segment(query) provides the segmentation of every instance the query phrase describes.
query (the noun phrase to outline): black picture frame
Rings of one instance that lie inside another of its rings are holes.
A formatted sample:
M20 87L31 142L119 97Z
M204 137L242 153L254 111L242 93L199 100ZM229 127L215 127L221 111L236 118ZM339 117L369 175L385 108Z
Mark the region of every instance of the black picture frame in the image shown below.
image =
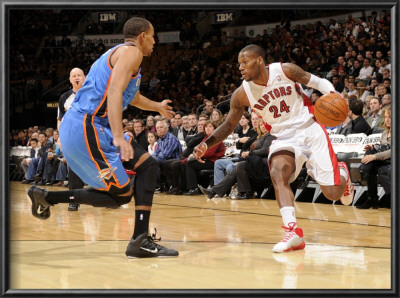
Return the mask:
M399 88L399 48L400 26L399 1L387 1L383 2L354 0L350 1L343 0L331 1L262 1L221 1L213 0L191 1L161 1L147 0L142 2L136 1L108 1L91 0L81 1L77 0L61 1L24 1L0 0L0 23L1 33L0 70L1 68L0 83L1 98L0 103L1 118L0 129L1 180L0 185L1 199L1 295L5 297L139 297L143 296L158 297L255 297L259 296L268 297L393 297L399 297L399 242L399 176L399 122L398 118L400 105L398 101L400 97ZM135 6L135 9L206 9L314 9L325 9L374 10L386 9L391 11L392 17L391 39L392 49L392 99L392 132L394 136L392 146L392 172L393 176L392 195L392 219L391 223L392 231L392 289L383 291L377 290L231 290L155 290L150 289L142 290L19 290L9 289L9 265L8 261L9 251L9 196L8 161L9 105L8 71L10 67L8 59L8 14L11 9L36 8L40 9L49 8L59 8L68 9L72 8L87 9L93 6L115 10L119 10L129 7Z

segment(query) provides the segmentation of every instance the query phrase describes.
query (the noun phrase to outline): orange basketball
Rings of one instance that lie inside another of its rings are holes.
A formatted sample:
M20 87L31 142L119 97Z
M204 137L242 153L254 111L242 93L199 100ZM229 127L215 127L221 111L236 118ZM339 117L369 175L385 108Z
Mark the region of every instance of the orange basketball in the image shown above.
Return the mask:
M334 93L329 93L320 97L316 102L314 106L314 114L318 122L325 126L330 127L335 127L343 123L346 118L348 114L348 106L347 102L340 94Z

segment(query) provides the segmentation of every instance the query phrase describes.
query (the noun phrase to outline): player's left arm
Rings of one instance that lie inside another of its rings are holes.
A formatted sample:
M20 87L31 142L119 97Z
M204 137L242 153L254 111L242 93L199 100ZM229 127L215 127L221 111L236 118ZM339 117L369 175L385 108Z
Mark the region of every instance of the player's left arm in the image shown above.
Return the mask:
M334 87L331 82L326 79L320 78L304 70L300 67L294 64L290 63L284 63L282 66L284 72L286 76L292 80L317 90L321 92L322 94L326 94L332 92L336 92Z
M155 111L159 112L162 116L167 118L170 119L176 114L172 111L172 107L167 104L172 102L173 101L167 99L162 101L163 102L157 102L153 101L142 95L138 92L135 97L130 104L130 105L135 106L143 110Z

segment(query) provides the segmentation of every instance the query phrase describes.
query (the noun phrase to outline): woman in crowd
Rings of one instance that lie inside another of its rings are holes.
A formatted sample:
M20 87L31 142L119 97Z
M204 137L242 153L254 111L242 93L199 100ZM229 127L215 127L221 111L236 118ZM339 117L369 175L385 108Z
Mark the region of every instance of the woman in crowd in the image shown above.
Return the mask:
M186 174L187 188L189 191L184 195L197 195L201 193L198 187L198 172L205 169L212 170L214 169L214 162L225 154L225 146L223 142L220 142L219 144L210 149L206 151L202 158L203 162L197 161L193 156L189 156L189 157L186 163ZM209 120L205 122L204 128L206 135L204 139L200 142L204 142L212 133L216 128L214 124Z
M149 132L151 131L156 132L156 126L155 128L156 121L154 117L152 116L148 116L146 122L146 131Z
M214 109L212 113L211 114L210 119L217 128L224 120L224 118L222 112L218 109Z

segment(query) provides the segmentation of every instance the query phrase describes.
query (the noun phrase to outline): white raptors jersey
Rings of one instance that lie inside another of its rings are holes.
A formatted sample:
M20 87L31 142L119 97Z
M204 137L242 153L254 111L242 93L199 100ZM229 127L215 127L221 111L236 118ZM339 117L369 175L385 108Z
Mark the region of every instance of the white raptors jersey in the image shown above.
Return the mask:
M269 78L266 86L258 85L251 81L243 81L242 84L250 103L252 110L263 120L264 124L271 134L277 137L289 137L294 135L297 128L304 127L313 124L313 106L311 100L304 94L300 83L297 83L288 78L283 71L281 63L272 63L266 68L269 73Z

